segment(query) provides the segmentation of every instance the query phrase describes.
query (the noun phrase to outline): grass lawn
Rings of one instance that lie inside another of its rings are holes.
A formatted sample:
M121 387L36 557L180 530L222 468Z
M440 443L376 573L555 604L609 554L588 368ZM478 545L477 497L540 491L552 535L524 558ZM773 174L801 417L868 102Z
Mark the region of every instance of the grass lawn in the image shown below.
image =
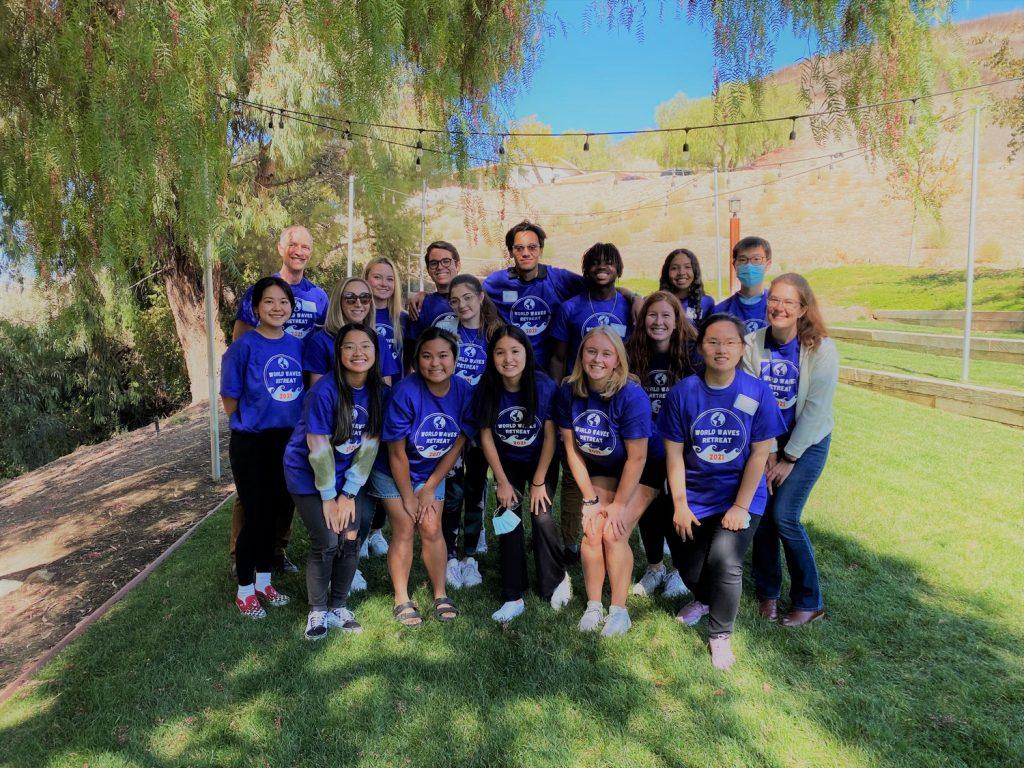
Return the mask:
M862 265L847 266L809 270L804 273L821 302L834 306L863 306L874 309L943 310L964 308L966 289L966 271L939 272L926 268ZM975 276L974 293L974 308L978 310L1024 310L1024 270L1004 270L978 269ZM657 290L657 277L638 277L629 273L627 264L626 276L621 282L624 286L647 293ZM705 288L714 294L715 279L705 277ZM769 279L777 273L769 271Z
M963 328L957 328L872 320L871 319L844 321L835 325L876 330L897 331L913 333L926 333L948 335L963 337ZM981 331L973 330L971 338L997 338L1015 340L1024 340L1024 331Z
M484 558L485 585L456 595L464 614L452 627L430 620L421 630L402 630L391 619L384 564L377 558L366 568L372 591L354 605L367 632L358 637L333 636L318 645L303 640L302 579L288 578L280 585L299 599L258 625L242 620L234 610L225 560L229 515L224 509L124 602L42 672L34 685L0 708L0 765L32 768L59 766L530 766L1019 766L1024 764L1024 585L1022 515L1024 432L841 386L837 402L838 425L829 465L804 515L818 553L830 619L794 632L760 622L747 589L734 638L740 660L731 675L713 671L705 652L704 633L676 625L669 601L632 599L634 630L611 641L575 632L582 605L579 571L574 574L577 597L563 616L530 597L527 615L503 629L488 618L498 603L494 554ZM427 602L423 571L413 571L420 605ZM304 536L297 533L293 556L303 556Z
M841 364L846 366L896 372L905 374L960 381L962 361L960 357L946 356L897 348L875 347L837 339L836 343L840 353ZM1024 366L1016 363L971 359L969 378L971 384L1008 389L1024 389Z

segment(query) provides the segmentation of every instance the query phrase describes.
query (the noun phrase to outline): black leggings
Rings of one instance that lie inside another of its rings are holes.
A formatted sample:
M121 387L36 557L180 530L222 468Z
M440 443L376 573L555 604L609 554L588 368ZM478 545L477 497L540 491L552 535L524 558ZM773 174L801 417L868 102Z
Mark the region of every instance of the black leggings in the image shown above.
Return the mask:
M292 429L269 429L259 432L232 431L229 444L229 455L232 473L244 516L236 544L237 581L240 587L254 584L256 572L269 573L272 569L276 529L289 527L294 511L293 503L285 484L283 465L283 457Z
M738 531L730 531L721 527L724 512L700 519L700 525L692 526L695 538L680 544L680 559L673 558L683 580L697 601L709 606L709 636L714 636L731 634L738 610L742 588L743 559L752 541L761 517L752 515L749 527Z
M676 532L672 521L674 508L670 494L660 493L644 512L638 522L639 533L643 544L648 565L657 565L663 561L664 551L664 544L667 540L671 554L673 567L679 568L683 558L682 541Z
M445 499L442 517L442 527L447 549L448 559L458 558L458 542L460 526L462 530L462 552L464 556L475 552L483 523L483 513L486 502L488 465L481 449L475 445L468 445L463 452L463 466L457 469L445 481Z
M501 595L503 602L521 599L528 585L524 527L527 520L531 521L531 538L537 574L537 593L545 600L549 599L555 589L565 577L563 553L559 532L550 510L534 517L530 512L529 500L522 491L531 485L536 465L532 464L504 462L502 466L510 482L521 494L522 502L518 512L523 522L508 533L498 537L501 575ZM545 479L549 498L554 499L558 478L558 462L553 460Z

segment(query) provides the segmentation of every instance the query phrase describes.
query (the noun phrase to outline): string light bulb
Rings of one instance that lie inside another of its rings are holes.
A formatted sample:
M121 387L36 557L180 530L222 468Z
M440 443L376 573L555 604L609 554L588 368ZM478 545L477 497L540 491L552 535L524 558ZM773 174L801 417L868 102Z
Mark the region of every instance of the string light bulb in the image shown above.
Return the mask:
M420 130L418 136L416 145L417 161L417 166L421 165L420 164L420 160L423 154L422 135L422 130Z
M585 152L589 152L590 148L589 143L589 138L590 138L589 134L587 134L584 145L583 146L583 151Z
M279 118L278 127L282 129L285 127L284 124L284 113L282 110L279 114Z
M908 120L908 124L913 127L916 123L917 101L915 97L911 102L911 109Z
M789 136L789 141L796 141L796 117L791 117L792 123L791 130Z
M346 150L350 150L353 144L352 140L351 125L350 121L346 120L346 128L344 134L343 146Z
M505 153L505 149L504 142L506 137L502 136L499 142L498 152L499 156L503 156Z
M690 156L690 150L688 142L688 134L689 130L687 127L684 134L684 143L682 151L684 160L689 160Z
M417 173L421 172L422 168L421 159L418 155L415 160L415 169Z

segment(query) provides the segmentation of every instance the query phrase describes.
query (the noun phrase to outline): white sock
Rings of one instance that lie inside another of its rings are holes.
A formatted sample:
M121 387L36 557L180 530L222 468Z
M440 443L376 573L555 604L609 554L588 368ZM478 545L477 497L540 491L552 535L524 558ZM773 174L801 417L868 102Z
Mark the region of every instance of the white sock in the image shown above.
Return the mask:
M255 576L255 589L259 591L265 591L267 587L271 585L271 572L263 573L257 572Z
M650 564L647 566L647 570L656 572L660 572L665 570L665 566L663 562L660 562L656 564Z
M255 595L255 584L249 584L251 585L237 587L237 598L243 601L247 598Z

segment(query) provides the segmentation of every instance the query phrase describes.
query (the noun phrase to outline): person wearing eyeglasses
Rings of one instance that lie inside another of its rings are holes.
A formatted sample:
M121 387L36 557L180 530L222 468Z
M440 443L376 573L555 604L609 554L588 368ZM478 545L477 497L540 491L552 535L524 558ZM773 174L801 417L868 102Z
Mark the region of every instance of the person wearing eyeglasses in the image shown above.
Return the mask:
M303 371L308 375L311 388L323 377L334 371L336 358L335 341L341 328L349 324L357 324L366 327L368 331L375 333L372 291L368 282L360 278L352 277L339 282L333 290L324 325L316 330L306 341L303 354ZM374 511L374 503L369 494L368 488L364 487L355 500L358 517L358 541L360 548L368 539ZM358 568L353 578L351 590L355 592L364 590L368 587L364 576Z
M744 323L732 314L714 313L703 322L696 341L705 361L705 373L688 376L672 388L662 404L657 425L665 444L667 472L674 510L673 525L682 542L677 567L694 600L677 613L677 620L689 627L697 625L704 616L709 616L709 645L712 663L717 669L728 669L736 662L730 641L742 591L743 561L762 516L768 496L764 475L766 463L774 439L786 430L772 389L763 381L737 368L744 353Z
M455 245L438 239L427 246L424 258L427 274L434 283L435 292L427 294L421 292L410 299L409 306L409 337L412 342L429 327L440 327L454 334L457 326L457 318L449 303L449 290L452 281L461 269L461 259Z
M769 497L764 515L753 541L752 571L761 616L771 621L777 620L782 577L779 547L781 541L790 578L790 610L778 623L791 627L810 623L824 615L824 605L813 548L801 518L804 506L826 463L834 423L832 402L838 381L839 358L836 346L828 334L819 306L806 278L794 273L786 273L773 280L767 296L769 327L746 336L746 349L742 363L745 370L769 383L780 408L787 428L768 457L766 477Z
M743 320L747 334L767 326L767 291L764 287L766 271L771 267L771 247L768 241L761 237L752 236L744 238L737 242L732 251L732 260L741 289L714 307L713 312L731 314Z
M313 245L312 238L308 230L300 225L292 225L282 230L276 247L282 261L280 270L272 275L284 280L289 286L295 301L294 309L284 326L284 331L290 336L302 340L308 337L318 325L323 325L328 304L328 294L305 277L305 271L310 259ZM252 306L253 285L243 295L238 305L232 332L232 342L236 341L259 325L259 319ZM288 558L287 551L291 532L290 521L287 527L276 531L274 571L281 573L297 573L300 569ZM236 494L232 510L232 525L229 549L233 577L235 572L236 539L244 521L244 513L240 499ZM284 517L277 522L283 524Z

